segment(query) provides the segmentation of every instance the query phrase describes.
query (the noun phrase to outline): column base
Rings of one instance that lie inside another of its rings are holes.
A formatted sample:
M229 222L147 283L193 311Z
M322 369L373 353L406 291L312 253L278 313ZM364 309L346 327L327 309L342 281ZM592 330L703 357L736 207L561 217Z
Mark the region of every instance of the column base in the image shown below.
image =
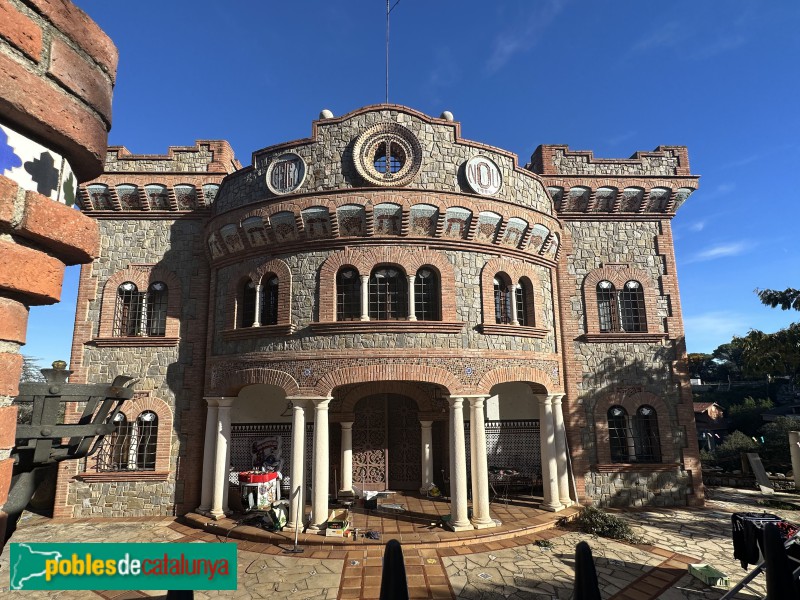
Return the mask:
M573 505L574 503L571 498L566 499L562 498L560 500L561 504L565 507L569 507Z
M468 520L465 524L449 523L446 525L447 529L454 532L467 531L474 530L475 528Z
M488 521L478 520L473 520L472 523L474 529L486 529L496 527L503 523L496 523L494 520L490 519Z
M208 517L214 520L220 520L226 518L230 513L223 512L219 513L214 513L216 512L212 511L208 513L207 512Z
M542 510L545 510L551 512L558 512L566 508L563 504L559 503L553 504L542 504L538 507Z

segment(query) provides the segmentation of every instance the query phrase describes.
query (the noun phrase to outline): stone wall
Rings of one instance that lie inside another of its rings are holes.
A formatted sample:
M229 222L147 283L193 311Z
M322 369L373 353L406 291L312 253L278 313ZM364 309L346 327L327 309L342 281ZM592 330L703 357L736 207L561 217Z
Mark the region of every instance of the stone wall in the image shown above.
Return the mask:
M175 509L176 503L181 501L180 493L182 486L176 484L172 476L168 481L151 483L147 482L130 482L126 481L89 484L77 481L72 484L67 494L67 502L73 509L72 516L76 518L95 517L131 517L172 516L176 514Z
M407 188L474 194L463 176L463 164L475 155L487 156L498 165L503 178L503 186L494 198L532 208L549 215L554 213L551 199L538 178L518 168L516 156L482 144L460 140L457 124L431 118L406 108L399 110L378 110L368 107L349 114L339 119L329 119L315 122L314 138L254 152L254 164L226 180L215 203L217 214L251 203L280 198L267 188L265 174L270 162L287 151L295 152L305 161L307 170L305 181L293 194L361 188L365 185L357 173L353 163L352 144L359 134L371 126L384 121L396 122L413 132L418 139L422 149L422 166Z
M676 471L607 473L587 472L585 478L585 492L587 500L591 500L592 504L603 507L617 507L670 506L685 505L691 489L691 476L685 471L680 469Z

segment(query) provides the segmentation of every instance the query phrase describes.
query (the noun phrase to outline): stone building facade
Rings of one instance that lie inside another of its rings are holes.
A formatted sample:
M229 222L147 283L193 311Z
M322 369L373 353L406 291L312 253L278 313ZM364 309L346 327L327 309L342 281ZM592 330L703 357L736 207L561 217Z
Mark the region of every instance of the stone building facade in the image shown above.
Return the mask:
M102 257L82 270L71 367L76 381L104 381L120 373L140 377L137 398L119 419L119 434L82 465L61 468L55 512L60 516L168 515L199 511L217 518L228 512L238 473L269 459L279 465L291 504L290 524L299 525L308 501L311 527L324 527L329 493L389 489L424 491L432 484L449 486L454 529L492 527L488 485L501 469L541 486L542 508L557 511L574 502L608 505L671 505L702 502L703 494L689 391L670 220L697 184L684 147L663 147L625 159L605 160L561 146L539 146L525 167L510 152L465 140L449 112L435 119L403 106L378 104L335 118L326 111L313 124L311 137L258 150L242 169L224 141L201 141L191 148L170 148L167 156L137 156L122 148L110 148L104 174L79 190L82 209L100 225Z
M20 506L9 508L8 493L12 475L18 476L10 450L15 444L17 406L11 402L16 397L24 359L19 349L25 344L29 306L54 304L60 300L64 266L90 262L100 249L97 222L73 209L77 185L102 173L111 120L111 101L117 63L117 49L103 31L82 11L68 1L32 0L0 0L0 182L0 506L13 514L22 511L24 500L16 500ZM0 532L6 533L6 512L0 509Z

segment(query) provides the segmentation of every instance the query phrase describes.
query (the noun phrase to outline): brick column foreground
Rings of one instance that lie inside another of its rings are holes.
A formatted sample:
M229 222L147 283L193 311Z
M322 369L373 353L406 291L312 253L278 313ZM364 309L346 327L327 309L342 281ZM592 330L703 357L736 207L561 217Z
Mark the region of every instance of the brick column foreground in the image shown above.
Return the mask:
M117 50L109 38L86 14L66 0L0 0L0 80L6 83L0 87L0 287L0 508L6 503L13 465L9 453L15 441L16 407L11 404L17 393L23 362L20 347L25 343L29 306L59 302L65 265L90 263L100 250L97 223L73 209L78 184L101 173L111 121L111 99L117 63ZM0 511L0 531L5 531L5 513Z

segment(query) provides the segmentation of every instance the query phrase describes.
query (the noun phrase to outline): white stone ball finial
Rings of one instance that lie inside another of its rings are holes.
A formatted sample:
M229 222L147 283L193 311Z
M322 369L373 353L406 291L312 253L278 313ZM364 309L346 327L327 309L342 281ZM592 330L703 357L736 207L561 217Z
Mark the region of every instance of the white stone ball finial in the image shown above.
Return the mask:
M440 118L450 122L454 121L454 117L452 112L450 111L443 111L440 116Z
M323 109L319 114L319 118L322 119L330 119L334 117L333 112L328 109Z

